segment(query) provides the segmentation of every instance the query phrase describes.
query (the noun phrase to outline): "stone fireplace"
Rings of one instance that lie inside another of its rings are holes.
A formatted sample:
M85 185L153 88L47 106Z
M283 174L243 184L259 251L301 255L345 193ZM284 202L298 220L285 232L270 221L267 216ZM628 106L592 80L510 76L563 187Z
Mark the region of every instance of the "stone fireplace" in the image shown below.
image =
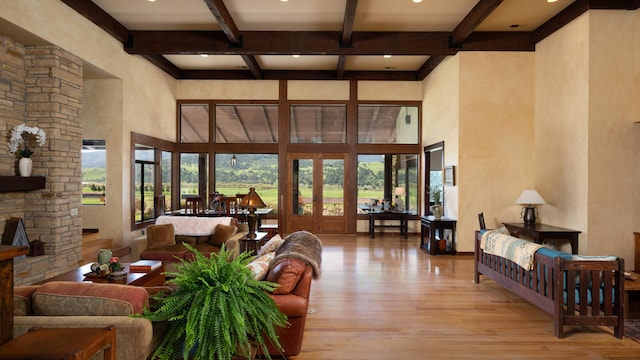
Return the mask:
M83 84L82 59L56 46L26 46L0 34L0 128L2 134L0 176L17 176L17 158L7 151L6 145L13 127L23 122L30 126L37 126L47 133L47 143L43 146L30 146L33 151L33 176L46 176L46 188L41 190L0 192L0 232L4 232L7 220L13 217L22 218L29 241L39 240L44 243L44 255L15 260L15 285L33 283L58 274L78 265L81 258L82 211L81 206L81 166L82 124L79 117L82 104L82 88Z

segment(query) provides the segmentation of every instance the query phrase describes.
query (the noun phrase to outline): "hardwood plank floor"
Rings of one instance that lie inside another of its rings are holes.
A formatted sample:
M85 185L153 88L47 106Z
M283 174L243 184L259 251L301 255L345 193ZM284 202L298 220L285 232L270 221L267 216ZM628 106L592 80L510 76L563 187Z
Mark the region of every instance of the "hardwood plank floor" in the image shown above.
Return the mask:
M640 359L640 344L627 338L621 340L614 337L610 328L602 327L578 328L564 327L568 334L561 340L554 336L551 316L483 276L479 285L473 283L473 256L431 256L418 248L419 237L411 236L406 240L398 235L381 237L320 235L323 242L322 276L312 283L310 302L302 350L297 360L340 359L603 359Z

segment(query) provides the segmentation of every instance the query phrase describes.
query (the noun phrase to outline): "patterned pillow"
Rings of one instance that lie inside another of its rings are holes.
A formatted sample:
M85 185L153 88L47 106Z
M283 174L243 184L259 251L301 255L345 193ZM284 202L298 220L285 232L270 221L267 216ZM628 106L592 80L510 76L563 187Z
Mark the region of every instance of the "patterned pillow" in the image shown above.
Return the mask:
M258 257L247 265L252 272L254 278L258 280L262 280L266 274L269 268L271 262L275 256L275 252L270 252L266 254Z
M259 257L267 253L272 252L276 252L280 246L284 243L284 239L278 234L276 234L266 243L262 246L258 252L257 256Z

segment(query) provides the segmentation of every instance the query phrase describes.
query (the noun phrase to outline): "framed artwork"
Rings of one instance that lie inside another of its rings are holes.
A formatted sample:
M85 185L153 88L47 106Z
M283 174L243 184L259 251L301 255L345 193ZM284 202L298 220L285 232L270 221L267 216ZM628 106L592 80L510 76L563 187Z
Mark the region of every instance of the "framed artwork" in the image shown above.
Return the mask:
M449 166L444 166L442 171L443 171L442 177L443 181L443 184L449 186L455 186L455 166L451 165Z

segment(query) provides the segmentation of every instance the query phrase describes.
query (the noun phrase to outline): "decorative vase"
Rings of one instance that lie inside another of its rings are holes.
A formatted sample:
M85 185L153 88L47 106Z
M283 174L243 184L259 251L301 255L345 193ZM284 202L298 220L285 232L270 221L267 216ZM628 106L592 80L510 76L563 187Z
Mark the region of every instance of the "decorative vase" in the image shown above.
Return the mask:
M112 257L112 251L109 249L100 249L98 255L98 263L102 265L103 264L110 264L110 260Z
M431 209L433 214L434 218L438 219L442 217L443 215L443 209L441 205L437 204L435 205L433 205Z
M33 161L29 158L24 157L19 159L19 170L20 176L25 177L29 177L31 174L33 166Z

